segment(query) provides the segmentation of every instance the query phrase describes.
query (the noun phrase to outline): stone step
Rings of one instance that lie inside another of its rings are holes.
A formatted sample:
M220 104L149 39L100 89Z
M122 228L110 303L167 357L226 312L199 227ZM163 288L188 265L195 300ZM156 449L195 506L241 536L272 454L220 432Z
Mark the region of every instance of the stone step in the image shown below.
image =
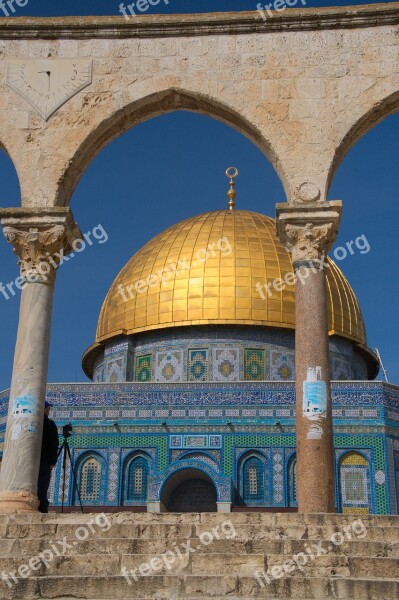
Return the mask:
M305 551L307 546L317 554L316 546L320 546L320 542L315 539L258 541L254 540L214 540L211 545L198 544L198 538L185 539L178 538L173 541L172 547L179 547L184 553L187 546L196 547L198 553L234 553L277 555L287 558L291 555ZM75 545L66 539L69 547L65 547L61 540L55 536L51 540L59 552L68 556L88 554L104 555L109 554L125 554L156 555L171 549L171 545L168 541L156 539L100 538L95 538L80 542ZM399 557L399 537L397 542L371 542L366 539L347 541L340 545L334 545L330 552L335 555L374 557ZM43 551L51 548L49 539L19 538L21 539L3 539L0 544L0 557L11 557L34 556Z
M306 577L295 577L273 580L262 588L254 578L230 576L202 576L185 575L165 576L161 575L143 578L129 585L124 577L56 577L28 578L10 588L3 581L2 600L38 600L72 599L77 600L118 600L130 598L153 599L184 600L204 598L227 597L241 600L253 598L279 598L309 600L391 600L399 597L399 581L391 579L377 580L369 579Z
M257 572L267 571L269 578L279 575L301 576L305 575L311 577L317 576L328 577L335 576L365 578L399 578L399 558L351 557L326 555L313 558L303 555L288 556L256 554L216 553L184 555L178 556L169 551L163 558L159 554L95 555L57 557L44 553L31 567L29 563L30 557L13 558L15 557L0 558L0 573L12 573L35 576L67 576L72 573L76 576L116 576L128 571L133 579L140 579L152 573L153 575L182 573L196 575L229 575L241 577L254 577ZM284 571L283 565L287 566L288 572Z
M206 523L212 525L223 522L228 519L238 523L249 523L256 524L260 523L271 526L284 526L292 524L323 524L327 523L340 526L351 523L355 520L360 519L368 526L399 526L399 516L391 515L365 515L312 513L308 514L286 513L245 512L231 513L141 513L124 512L120 513L106 513L105 517L112 523L163 523L176 524L183 523L187 524ZM43 522L85 524L89 520L101 519L104 513L93 514L76 512L67 514L53 513L46 514L36 513L9 515L0 515L0 525L11 523L39 523Z
M215 526L206 523L194 524L144 523L110 523L106 528L91 524L91 529L84 525L46 522L40 523L11 523L0 526L0 538L7 539L69 538L71 540L82 540L86 537L107 538L115 538L173 540L177 538L195 538L203 535L229 539L235 534L236 539L245 540L262 540L266 541L290 539L302 540L307 539L316 539L323 540L328 544L332 538L341 544L348 540L355 540L362 536L366 537L368 541L376 541L395 542L399 540L399 527L383 527L357 528L353 529L349 526L340 528L329 525L293 525L285 527L272 527L261 524L257 525L240 524L225 520L222 524ZM217 528L218 534L213 533L213 527Z

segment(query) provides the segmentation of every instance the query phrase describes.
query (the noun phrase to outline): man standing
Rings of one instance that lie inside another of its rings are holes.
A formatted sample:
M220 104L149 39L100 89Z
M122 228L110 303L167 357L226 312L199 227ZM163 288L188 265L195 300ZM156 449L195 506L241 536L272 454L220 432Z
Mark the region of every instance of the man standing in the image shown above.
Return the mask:
M57 427L54 421L49 418L50 409L53 405L47 401L45 403L42 445L39 476L38 483L38 490L39 506L38 510L42 513L48 513L49 502L47 497L49 488L52 470L56 464L58 451L59 440Z

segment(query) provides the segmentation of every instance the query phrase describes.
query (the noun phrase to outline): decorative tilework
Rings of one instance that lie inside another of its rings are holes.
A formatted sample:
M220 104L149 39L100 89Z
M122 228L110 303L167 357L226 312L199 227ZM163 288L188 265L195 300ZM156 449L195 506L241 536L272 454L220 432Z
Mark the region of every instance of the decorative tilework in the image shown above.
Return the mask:
M56 471L57 470L53 469L51 475L50 483L48 493L48 497L50 504L54 504L56 485Z
M110 503L114 503L118 499L119 477L119 470L120 448L114 448L109 450L108 469L108 478L107 495L107 499Z
M181 448L183 445L183 436L171 436L170 439L170 447L173 448Z
M222 445L222 440L221 436L214 435L210 435L209 438L209 446L212 448L220 448Z
M138 382L151 382L152 378L152 355L147 355L143 356L140 356L136 358L135 380Z
M207 450L206 454L204 453L200 453L204 456L209 456L217 466L217 470L220 470L221 456L221 450ZM171 450L171 461L172 463L187 455L187 450L186 449L182 450ZM189 457L196 453L192 452L193 453L189 453Z
M183 439L198 436L207 439L205 448L194 443L194 454L203 454L223 465L220 471L226 479L237 485L238 464L243 452L257 451L270 458L269 497L272 505L283 506L288 496L288 462L295 447L294 425L295 396L293 383L284 382L242 381L238 382L162 383L64 384L49 384L47 398L55 404L53 413L58 425L72 421L75 431L70 441L73 455L81 459L81 453L102 452L103 461L101 502L110 505L120 502L120 481L118 485L117 497L113 501L113 469L110 464L113 451L121 453L120 464L124 464L128 455L139 450L149 455L155 479L153 489L158 489L171 462L184 462L188 448L184 450ZM357 382L343 381L334 383L332 388L337 464L344 453L355 450L363 454L369 464L369 512L380 514L397 511L396 494L399 498L399 477L395 473L394 467L399 458L399 387L381 382ZM0 393L0 445L3 440L8 398L8 391ZM280 497L279 461L275 460L275 452L283 454L283 503L277 504ZM59 459L55 489L55 504L61 504L60 495L62 483ZM72 498L70 474L68 473L66 504ZM197 456L193 461L201 468L211 466ZM275 425L276 420L280 421L284 431L279 432ZM364 506L352 505L351 510L364 511ZM169 434L161 424L166 419ZM119 433L112 425L118 421ZM218 452L218 458L210 456L211 452ZM218 347L216 337L212 352ZM106 358L119 358L115 353ZM233 427L226 427L231 418ZM177 446L173 445L171 440L176 438ZM219 493L223 486L228 484L220 483Z
M190 435L192 436L184 436L184 439L183 444L185 448L206 448L208 445L208 436L194 435Z
M189 350L188 375L188 381L208 381L208 350L197 350Z
M193 453L185 454L183 459L197 460L201 461L207 464L217 471L219 471L219 466L211 457L204 453L196 452L191 452Z
M379 470L375 472L375 478L376 482L378 485L382 485L385 484L386 478L385 474L383 471Z
M123 359L113 359L106 362L105 367L105 381L112 383L121 382L126 379L126 375L124 367L124 363Z
M274 499L274 503L281 506L284 502L284 468L283 449L273 449L273 479Z
M340 465L340 477L341 493L342 511L345 513L351 513L355 507L357 512L366 514L370 512L369 499L369 465L367 460L357 452L351 451L346 454L341 458Z
M65 487L64 484L64 474L61 468L60 477L58 491L58 504L61 504L63 500L63 486L65 489L65 494L64 498L65 500L65 504L69 504L69 496L71 473L71 467L70 462L67 458L66 464L65 475ZM59 465L62 465L64 456L64 450L59 457Z
M212 364L213 370L213 381L239 381L240 375L239 350L234 348L225 348L223 349L215 349L214 352Z
M270 379L277 381L283 380L287 381L291 381L295 380L295 361L293 352L280 352L272 351L271 354Z
M388 467L388 474L389 492L391 512L395 514L399 514L399 471L396 473L396 464L399 468L399 454L394 451L394 443L399 440L395 440L389 437L386 440L387 455ZM397 479L396 474L398 474L398 478Z
M265 354L264 350L250 349L245 349L244 368L244 376L246 381L261 381L265 380Z
M174 383L183 381L184 377L183 368L183 350L175 350L168 352L157 352L155 355L155 361L154 380L157 382Z

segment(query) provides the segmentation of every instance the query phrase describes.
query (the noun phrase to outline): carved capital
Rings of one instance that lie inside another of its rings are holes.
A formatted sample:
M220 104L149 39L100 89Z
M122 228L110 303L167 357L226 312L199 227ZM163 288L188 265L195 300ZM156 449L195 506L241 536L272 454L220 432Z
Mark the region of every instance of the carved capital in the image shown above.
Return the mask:
M11 209L0 213L4 234L8 242L13 245L13 250L18 257L18 263L23 277L30 281L46 280L54 275L56 269L62 257L66 255L71 251L73 242L81 237L80 231L74 220L71 212L67 209L51 209L47 211L29 213L21 209Z
M286 249L292 256L293 266L304 261L315 261L323 259L332 246L337 236L342 209L342 203L338 201L324 203L323 206L298 208L282 204L277 204L277 232Z

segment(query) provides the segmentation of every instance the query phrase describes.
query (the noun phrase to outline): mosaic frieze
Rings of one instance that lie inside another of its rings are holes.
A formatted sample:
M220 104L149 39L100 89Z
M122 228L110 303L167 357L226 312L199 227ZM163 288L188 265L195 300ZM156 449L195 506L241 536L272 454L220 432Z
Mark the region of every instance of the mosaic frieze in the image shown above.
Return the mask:
M212 372L213 378L212 376L213 381L238 381L240 378L240 356L239 349L231 348L225 348L223 349L217 348L213 350Z
M192 382L203 382L209 380L209 354L208 350L204 349L189 349L188 370L188 380Z
M272 351L271 353L270 376L271 381L291 381L295 380L295 364L294 353Z
M159 352L154 355L155 362L154 369L154 380L157 382L174 383L184 381L183 352L184 351L178 350L167 352Z
M138 357L151 355L153 364L152 381L166 382L195 381L229 381L248 380L259 381L263 380L284 381L293 380L295 375L294 360L294 332L278 332L266 329L223 328L223 340L219 329L215 330L207 327L193 328L188 327L174 331L172 338L169 332L148 333L135 336L124 341L119 338L108 343L105 350L105 360L125 356L125 381L134 379L133 364ZM332 379L350 380L355 378L362 379L367 378L367 368L364 358L354 352L352 342L333 336L330 340L331 368ZM262 379L259 373L255 376L248 371L258 370L255 363L246 361L245 356L247 349L265 353L265 367ZM196 361L195 373L189 355L193 347L208 353L206 361ZM104 380L109 381L101 370L105 368L100 356L94 370L94 381L99 382Z
M145 355L136 357L135 376L135 381L143 383L152 381L152 355Z
M244 356L244 377L246 381L262 381L266 379L265 372L265 351L257 349L245 349Z

